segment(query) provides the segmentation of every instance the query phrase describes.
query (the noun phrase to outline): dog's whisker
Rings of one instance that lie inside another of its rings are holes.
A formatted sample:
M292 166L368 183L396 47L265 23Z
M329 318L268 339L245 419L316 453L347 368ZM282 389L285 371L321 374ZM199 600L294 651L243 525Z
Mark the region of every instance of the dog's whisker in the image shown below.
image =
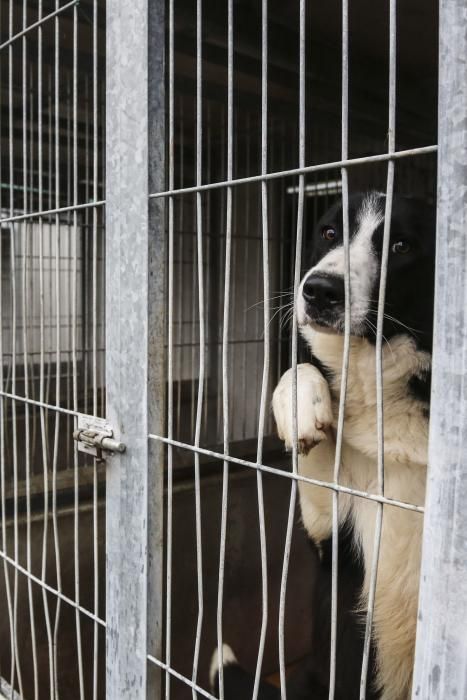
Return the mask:
M294 309L290 309L283 317L281 320L280 328L280 332L282 332L285 328L288 323L292 320L294 312Z
M376 338L377 332L377 328L369 319L365 319L365 323L370 330L374 333L374 334ZM389 340L383 334L382 337L389 349L393 362L395 361L393 349L392 348Z
M247 312L254 308L265 304L266 301L270 302L283 297L288 297L293 296L293 293L283 293L270 297L266 300L263 299L253 304L245 309L245 312Z
M383 318L384 318L412 332L417 334L422 332L421 330L409 326L398 319L390 315L383 311ZM378 315L378 310L370 308L368 311L373 314Z
M277 308L277 309L270 319L268 325L270 326L273 321L276 317L281 311L286 310L289 305L285 305L287 306L281 306Z

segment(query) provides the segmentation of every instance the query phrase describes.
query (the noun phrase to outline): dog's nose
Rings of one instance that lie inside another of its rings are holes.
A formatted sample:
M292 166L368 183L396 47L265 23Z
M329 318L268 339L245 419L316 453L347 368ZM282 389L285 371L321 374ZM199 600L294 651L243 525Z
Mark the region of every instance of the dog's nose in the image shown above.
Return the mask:
M305 281L303 288L303 297L308 304L322 310L344 303L345 299L345 294L344 281L342 277L326 275L312 274Z

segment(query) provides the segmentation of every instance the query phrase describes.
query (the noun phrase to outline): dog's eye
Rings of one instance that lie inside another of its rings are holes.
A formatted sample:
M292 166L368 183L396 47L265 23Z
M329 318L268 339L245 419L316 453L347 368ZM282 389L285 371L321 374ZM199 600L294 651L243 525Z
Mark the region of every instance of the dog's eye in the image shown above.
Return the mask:
M405 254L410 251L410 245L407 241L401 240L398 241L392 245L392 252L398 254Z
M326 226L322 228L321 233L322 238L328 241L334 241L336 238L337 234L334 228L327 226Z

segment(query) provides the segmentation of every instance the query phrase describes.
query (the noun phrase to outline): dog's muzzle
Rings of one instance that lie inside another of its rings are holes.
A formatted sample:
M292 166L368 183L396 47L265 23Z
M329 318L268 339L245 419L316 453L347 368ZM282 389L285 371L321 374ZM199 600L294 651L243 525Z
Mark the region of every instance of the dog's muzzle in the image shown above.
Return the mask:
M317 273L311 273L304 282L302 289L302 293L305 304L305 311L310 320L318 323L323 322L331 324L335 321L337 316L340 316L345 306L345 294L344 281L342 277L335 275L325 275Z

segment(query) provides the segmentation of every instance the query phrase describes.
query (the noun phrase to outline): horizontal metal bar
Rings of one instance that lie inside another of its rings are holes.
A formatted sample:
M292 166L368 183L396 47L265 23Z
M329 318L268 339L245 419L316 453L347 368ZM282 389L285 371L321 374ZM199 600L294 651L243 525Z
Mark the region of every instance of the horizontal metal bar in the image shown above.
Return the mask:
M51 410L69 415L76 416L80 416L79 412L54 405L48 404L48 403L17 395L17 394L10 393L0 390L0 396L11 400L18 401Z
M73 6L79 4L79 0L71 0L70 2L61 7L47 15L43 17L34 23L8 39L7 41L0 45L0 51L5 48L11 44L16 40L31 31L35 29L50 19L54 17Z
M211 700L218 700L218 698L207 691L183 675L178 672L168 665L161 661L157 659L153 656L148 654L147 657L148 661L149 661L167 672L191 688L205 697Z
M50 593L54 595L61 600L104 627L106 627L106 622L88 610L43 581L43 580L33 574L10 557L0 550L0 557L10 565L14 567L18 571Z
M303 189L306 196L324 196L341 192L342 188L342 180L330 180L330 181L306 185ZM299 186L291 186L286 189L287 194L297 194L301 191Z
M375 155L329 162L286 170L267 173L241 178L176 189L153 193L148 196L151 198L157 198L205 191L209 190L259 182L327 170L395 160L403 158L436 153L438 149L436 145L422 147Z
M299 474L295 474L276 468L213 451L208 449L199 447L153 434L149 434L149 438L155 440L183 449L209 456L221 461L227 461L242 466L270 473L287 478L293 479L342 493L407 510L423 513L425 507L388 498L380 495L354 489L342 485L311 478Z
M105 200L100 200L79 204L66 206L58 208L28 213L2 218L0 220L0 225L12 222L21 221L33 218L40 218L53 215L101 206L105 205Z

